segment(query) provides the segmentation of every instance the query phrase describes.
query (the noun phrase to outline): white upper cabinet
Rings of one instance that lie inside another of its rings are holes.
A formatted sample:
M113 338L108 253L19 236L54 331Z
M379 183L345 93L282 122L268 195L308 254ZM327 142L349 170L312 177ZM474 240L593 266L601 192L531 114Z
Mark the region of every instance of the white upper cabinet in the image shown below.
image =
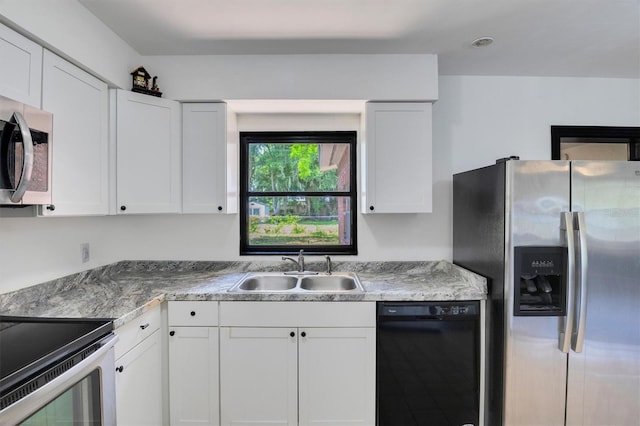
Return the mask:
M0 67L0 95L39 108L41 104L42 70L42 58L43 48L0 23L0 55L2 59Z
M238 206L237 183L238 134L233 111L229 111L226 104L221 103L187 103L182 105L183 121L183 213L237 213Z
M118 90L116 96L116 137L117 201L116 210L118 214L143 213L179 213L181 209L181 127L180 106L178 102L123 90Z
M365 113L365 132L362 147L362 213L420 213L432 211L432 104L428 102L367 102Z
M52 138L53 155L52 178L52 196L53 204L42 209L41 215L46 216L93 215L106 215L109 211L108 201L109 189L108 166L108 88L106 84L54 54L45 50L43 64L42 108L54 114Z

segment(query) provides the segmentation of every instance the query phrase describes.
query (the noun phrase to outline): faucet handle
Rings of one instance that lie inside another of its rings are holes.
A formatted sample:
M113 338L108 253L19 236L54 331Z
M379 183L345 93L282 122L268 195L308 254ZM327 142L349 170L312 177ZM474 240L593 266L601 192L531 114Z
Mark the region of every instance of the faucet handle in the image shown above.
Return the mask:
M305 268L304 259L303 250L302 248L299 252L298 258L299 272L304 272Z

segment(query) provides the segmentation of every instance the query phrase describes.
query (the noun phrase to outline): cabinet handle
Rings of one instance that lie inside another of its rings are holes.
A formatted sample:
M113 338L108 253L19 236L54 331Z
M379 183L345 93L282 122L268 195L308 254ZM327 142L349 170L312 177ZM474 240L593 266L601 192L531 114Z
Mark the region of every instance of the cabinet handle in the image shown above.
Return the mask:
M55 209L55 205L49 205L45 208L50 211L54 211Z
M124 369L123 365L119 365L121 366L116 367L116 371L120 373L122 373Z
M374 206L372 205L369 207L370 211L374 211Z
M223 209L223 207L222 206L218 206L217 210L218 208L218 211L222 211Z
M190 314L191 316L195 316L196 314L196 312L195 311L191 311Z
M295 332L291 331L293 332L290 332L290 337L295 337Z
M125 211L126 210L126 206L124 205L123 204L120 208L121 211Z
M145 323L147 324L140 325L140 327L143 331L144 330L149 327L150 324L149 323Z
M306 337L306 332L302 331L304 332L301 332L301 336L304 337Z
M175 335L175 331L170 331L169 334L170 336L174 336Z

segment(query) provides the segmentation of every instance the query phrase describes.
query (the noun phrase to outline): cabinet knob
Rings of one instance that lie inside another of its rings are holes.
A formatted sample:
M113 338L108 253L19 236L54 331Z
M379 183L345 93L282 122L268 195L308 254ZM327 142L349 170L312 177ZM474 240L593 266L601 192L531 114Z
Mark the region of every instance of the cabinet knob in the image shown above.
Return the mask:
M55 209L55 205L49 205L45 208L50 211L54 211Z
M290 332L290 337L295 337L295 332L291 331L293 332Z
M122 373L124 369L123 365L119 365L121 366L116 367L116 371L120 373Z
M121 211L125 211L126 210L126 206L124 205L123 204L120 208Z
M302 331L304 332L301 332L301 336L304 337L306 337L306 332Z
M173 330L169 332L170 337L171 336L174 336L175 334L175 330L174 332Z
M195 316L196 314L196 312L195 311L191 311L190 314L191 316Z
M148 323L140 325L140 327L143 331L144 330L149 327L149 325L151 324Z
M223 207L222 206L218 206L217 210L220 211L224 210L223 209Z
M374 211L374 206L372 205L369 207L370 211Z

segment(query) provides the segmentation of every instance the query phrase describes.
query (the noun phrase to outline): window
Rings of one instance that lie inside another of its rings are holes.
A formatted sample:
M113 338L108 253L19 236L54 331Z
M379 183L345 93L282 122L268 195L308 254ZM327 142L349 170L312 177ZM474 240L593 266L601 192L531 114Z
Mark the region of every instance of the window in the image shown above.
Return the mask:
M557 160L606 160L629 161L640 161L640 127L617 127L595 126L551 126L551 137L552 159Z
M240 132L241 197L240 254L294 253L301 249L310 254L330 253L357 254L356 237L356 131L333 132Z

